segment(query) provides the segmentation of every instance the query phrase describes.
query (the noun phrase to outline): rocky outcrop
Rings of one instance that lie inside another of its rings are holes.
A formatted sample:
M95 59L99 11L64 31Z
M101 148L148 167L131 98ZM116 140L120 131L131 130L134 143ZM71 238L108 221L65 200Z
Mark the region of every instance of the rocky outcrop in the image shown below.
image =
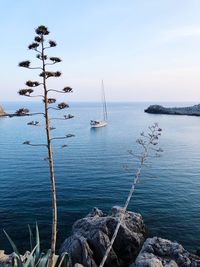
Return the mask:
M116 239L104 267L200 267L200 256L192 254L183 248L184 247L176 242L156 237L149 238L144 242L146 233L143 221L141 215L133 212L126 212ZM106 249L109 245L112 236L119 219L124 211L118 207L113 207L108 215L104 215L102 211L96 208L84 218L74 222L72 235L64 241L60 251L61 253L65 252L69 253L74 267L98 267L105 253ZM0 250L0 267L10 267L14 253L9 255L5 255L3 250ZM22 261L25 261L30 252L27 252L21 257Z
M154 237L152 238L148 238L145 242L140 253L136 259L135 263L134 263L129 267L188 267L186 266L195 267L200 266L200 257L199 257L195 255L191 254L182 247L183 246L177 243L178 242L173 242L165 239Z
M157 114L161 114L178 115L183 115L196 116L200 116L200 104L196 105L187 107L177 107L167 108L160 105L150 105L147 109L143 110L148 113Z
M4 253L6 252L4 250L0 250L0 267L12 267L13 265L12 263L15 258L16 260L16 254L14 252L8 255ZM25 251L27 252L23 255L20 255L22 262L25 262L30 254L30 252L29 251Z
M0 116L4 116L6 114L3 108L2 107L1 105L0 108Z
M74 223L73 228L72 236L71 236L65 240L61 248L61 252L67 251L71 256L73 264L78 263L82 264L86 267L97 267L100 263L105 253L107 247L109 246L111 238L122 212L122 209L118 207L113 207L110 213L106 217L102 211L96 208L84 218L79 220ZM105 267L127 267L137 256L143 244L146 234L144 224L141 215L133 212L126 212L125 217L122 223L112 249L106 262Z
M12 254L10 255L6 255L4 250L0 250L0 267L5 267L11 265L12 258Z

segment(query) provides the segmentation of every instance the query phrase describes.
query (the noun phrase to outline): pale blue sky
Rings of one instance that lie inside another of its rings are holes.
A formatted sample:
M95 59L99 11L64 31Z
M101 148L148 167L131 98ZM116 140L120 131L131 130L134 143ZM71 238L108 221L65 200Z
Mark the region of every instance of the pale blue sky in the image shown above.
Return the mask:
M59 56L63 59L62 64L57 65L58 70L62 70L63 78L54 80L53 85L58 87L66 85L73 86L75 93L69 97L71 101L98 101L100 97L100 80L104 79L107 101L191 101L200 102L200 0L59 0L55 1L39 0L0 0L1 58L1 82L0 86L1 100L26 100L25 98L18 96L16 92L23 87L26 80L37 77L35 72L17 67L19 61L34 58L34 53L27 50L27 45L32 42L34 35L34 29L41 24L47 25L51 33L50 38L57 41L58 46L50 51L52 55Z

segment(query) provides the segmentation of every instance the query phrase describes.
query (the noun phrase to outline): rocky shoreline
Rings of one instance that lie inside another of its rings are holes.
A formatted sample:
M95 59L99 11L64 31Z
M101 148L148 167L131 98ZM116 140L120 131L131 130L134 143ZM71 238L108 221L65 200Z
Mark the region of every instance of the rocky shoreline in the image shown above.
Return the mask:
M2 106L0 106L0 116L5 116L6 114Z
M147 238L147 232L141 215L133 212L126 212L118 234L105 265L105 267L190 267L200 267L200 257L185 250L181 244L168 240L157 237ZM62 245L60 251L61 253L66 251L70 254L72 261L74 267L98 267L109 243L119 218L123 212L122 208L118 207L113 207L107 216L99 209L95 208L85 217L75 222L72 229L72 235L65 240ZM0 267L7 267L11 265L12 255L5 255L4 251L0 251ZM22 258L25 258L26 253Z
M145 108L144 112L154 114L160 114L177 115L181 115L196 116L200 116L200 104L197 105L196 105L185 107L164 107L160 105L150 105L146 110Z

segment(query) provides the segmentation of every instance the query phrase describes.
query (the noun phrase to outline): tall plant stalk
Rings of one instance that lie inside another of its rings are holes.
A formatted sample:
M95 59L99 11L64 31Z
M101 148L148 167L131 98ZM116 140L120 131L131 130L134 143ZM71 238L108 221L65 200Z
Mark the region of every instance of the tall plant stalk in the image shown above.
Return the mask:
M137 156L139 158L140 162L139 161L139 166L134 177L130 190L125 203L123 207L123 211L120 215L119 219L112 237L106 251L104 256L99 266L99 267L103 267L106 261L113 246L114 242L116 238L122 222L123 222L125 216L125 212L126 212L131 199L133 194L135 190L135 187L139 180L141 173L142 168L144 165L149 155L149 151L152 150L156 152L157 153L162 152L161 148L157 149L155 147L158 143L157 141L161 131L162 131L160 127L159 129L157 122L155 124L149 127L149 131L146 136L144 133L141 133L142 138L138 139L137 143L142 146L142 151L141 155ZM132 151L128 152L132 155L134 155Z
M42 82L34 81L27 81L26 84L29 88L19 90L19 94L29 97L41 97L43 101L44 105L44 112L35 114L42 114L45 120L46 140L46 144L33 144L29 141L25 141L24 144L34 146L46 146L48 151L48 158L50 176L51 186L52 210L52 221L51 244L51 250L49 258L49 267L53 267L56 249L57 225L57 211L56 190L55 183L54 166L52 148L52 140L57 139L63 139L68 138L74 136L73 134L68 134L64 136L51 138L51 130L55 129L50 126L51 118L49 113L49 109L59 110L64 109L70 107L64 102L59 103L56 108L55 106L49 106L56 102L56 99L49 97L50 92L67 93L73 92L71 87L66 87L61 90L48 89L47 84L47 79L54 77L60 77L61 73L58 71L54 72L46 70L48 65L53 65L57 63L61 62L61 59L56 57L49 57L45 54L45 50L56 46L56 42L49 40L47 46L47 42L44 37L49 34L48 28L42 25L35 30L37 35L35 38L33 43L29 45L29 49L33 50L37 52L36 58L41 61L41 66L37 67L33 67L30 65L30 61L23 61L19 63L19 67L24 67L30 69L37 69L43 71L38 75L42 78ZM19 116L32 115L28 109L22 108L15 113ZM33 95L34 91L32 88L40 86L43 88L43 94L39 94ZM69 114L60 119L64 120L74 118ZM39 122L32 121L28 123L28 125L37 126ZM65 145L61 147L65 147Z
M46 136L47 140L48 156L50 175L51 183L52 203L52 225L51 246L51 252L49 261L49 265L52 267L54 266L54 259L56 247L56 242L57 222L57 207L56 194L55 183L54 168L52 152L52 148L50 130L49 120L48 103L48 93L47 89L46 80L47 79L44 74L43 79L44 96L45 110L45 120ZM43 73L47 72L46 71L46 67L44 57L44 39L42 35L42 52L41 56L42 60L42 65Z

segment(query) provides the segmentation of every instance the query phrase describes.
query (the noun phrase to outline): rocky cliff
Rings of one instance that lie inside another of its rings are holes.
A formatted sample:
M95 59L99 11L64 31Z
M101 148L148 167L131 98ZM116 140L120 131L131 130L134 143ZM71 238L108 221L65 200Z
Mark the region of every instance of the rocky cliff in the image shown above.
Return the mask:
M132 212L126 212L125 216L120 228L116 239L104 267L200 267L200 257L191 253L184 249L182 245L176 242L156 237L146 239L146 232L143 220L140 214ZM123 210L118 207L113 207L109 214L105 215L101 210L95 208L85 217L75 222L72 231L72 235L65 240L59 252L68 252L72 258L73 267L98 267L105 253L107 247L109 246L112 235ZM4 251L0 251L0 267L10 267L12 262L13 254L5 256ZM22 260L26 260L27 252L22 258Z
M133 212L126 212L125 220L123 221L119 231L112 250L104 267L190 267L200 267L200 257L192 254L183 248L184 247L176 242L156 237L149 238L144 242L146 235L145 227L141 215ZM67 251L70 253L73 263L83 264L75 266L93 267L97 267L102 259L106 249L108 246L116 225L122 209L115 207L113 207L110 213L106 217L101 210L95 209L88 215L84 218L77 221L73 227L72 235L64 241L61 250L62 252Z

